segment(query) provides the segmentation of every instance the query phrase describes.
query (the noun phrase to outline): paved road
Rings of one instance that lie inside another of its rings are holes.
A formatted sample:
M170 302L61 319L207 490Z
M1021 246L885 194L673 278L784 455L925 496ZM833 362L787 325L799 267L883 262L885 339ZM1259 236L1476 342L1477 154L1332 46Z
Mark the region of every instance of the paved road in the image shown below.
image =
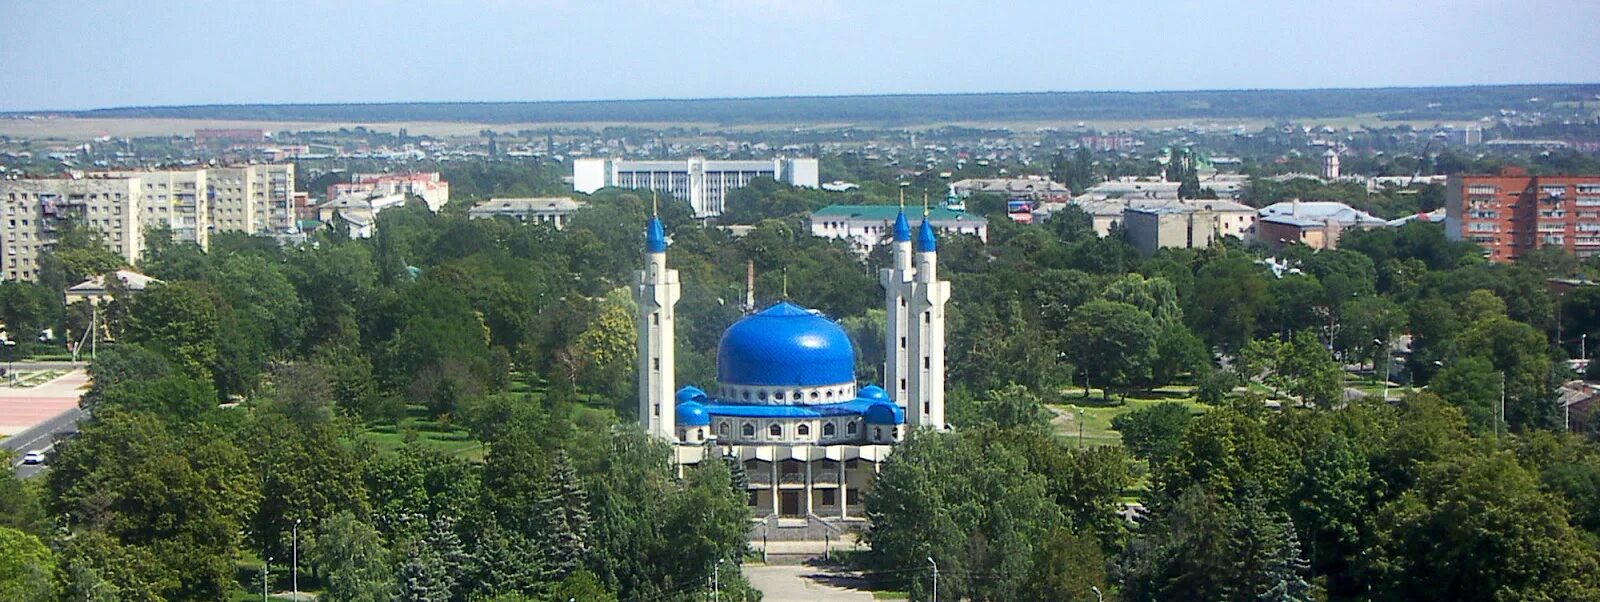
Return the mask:
M46 421L10 437L0 440L0 447L16 452L15 461L19 463L16 468L16 474L21 478L29 478L41 472L46 465L24 465L20 464L22 454L35 450L48 450L53 444L55 435L70 432L76 432L76 421L83 415L81 410L74 407Z
M747 565L741 569L752 586L762 592L764 602L814 602L818 601L869 602L875 600L870 592L853 588L858 579L847 573L832 573L825 569L801 565L777 565L751 566Z

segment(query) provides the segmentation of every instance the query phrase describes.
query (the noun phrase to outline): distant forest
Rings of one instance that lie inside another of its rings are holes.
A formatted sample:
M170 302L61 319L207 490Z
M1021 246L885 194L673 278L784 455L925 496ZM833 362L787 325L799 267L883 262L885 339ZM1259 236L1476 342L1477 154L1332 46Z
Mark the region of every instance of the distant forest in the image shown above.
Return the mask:
M161 118L352 122L442 121L478 123L559 122L691 122L733 124L840 122L894 125L966 121L1070 121L1193 118L1325 118L1374 113L1391 120L1445 120L1476 119L1503 109L1526 111L1546 110L1558 103L1600 103L1600 84L1536 85L1353 89L1176 91L1152 92L1070 92L789 97L718 99L531 102L449 102L427 103L220 105L114 108L55 113L64 116L107 118Z

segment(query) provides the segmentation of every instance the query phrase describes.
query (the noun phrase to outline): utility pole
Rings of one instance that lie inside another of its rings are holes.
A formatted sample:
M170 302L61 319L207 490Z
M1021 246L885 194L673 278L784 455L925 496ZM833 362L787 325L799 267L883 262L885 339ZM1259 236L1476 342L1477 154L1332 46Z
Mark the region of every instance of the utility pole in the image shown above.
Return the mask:
M1505 373L1503 369L1499 372L1500 380L1499 423L1496 432L1498 438L1501 432L1501 428L1506 426L1505 401L1506 396L1505 381Z
M262 584L263 602L267 602L268 598L268 582L269 568L272 558L269 556L264 559L262 571Z
M938 564L929 556L927 559L932 567L932 594L931 598L932 602L938 602Z
M1390 351L1387 341L1382 341L1375 338L1374 343L1379 345L1382 352L1382 360L1384 364L1383 379L1383 395L1382 399L1386 402L1388 401L1389 377L1390 364L1391 360Z
M720 602L720 568L725 560L719 557L714 567L713 584L713 602Z

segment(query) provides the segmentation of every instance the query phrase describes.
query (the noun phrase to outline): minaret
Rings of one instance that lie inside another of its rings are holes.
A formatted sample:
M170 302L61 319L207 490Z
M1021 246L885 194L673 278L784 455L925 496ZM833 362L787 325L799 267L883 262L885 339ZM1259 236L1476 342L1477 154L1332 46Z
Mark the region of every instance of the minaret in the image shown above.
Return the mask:
M910 376L908 372L910 365L909 299L915 270L912 266L912 231L903 209L903 191L900 210L893 227L892 256L892 267L880 269L880 283L884 289L887 320L885 331L885 359L883 388L889 393L892 400L906 408L909 416L911 408L909 399Z
M1330 148L1323 154L1323 179L1330 181L1338 180L1340 176L1340 159L1336 150Z
M637 272L634 295L639 311L637 324L638 340L639 421L648 434L669 439L676 439L674 398L675 390L674 359L674 306L680 296L679 272L666 268L667 239L659 216L652 215L647 224L645 269Z
M915 273L911 284L910 315L911 322L910 359L913 364L910 369L910 387L907 406L907 418L911 428L926 427L942 430L945 425L945 305L950 295L950 283L937 278L937 244L936 233L928 218L928 211L925 206L923 220L916 235Z

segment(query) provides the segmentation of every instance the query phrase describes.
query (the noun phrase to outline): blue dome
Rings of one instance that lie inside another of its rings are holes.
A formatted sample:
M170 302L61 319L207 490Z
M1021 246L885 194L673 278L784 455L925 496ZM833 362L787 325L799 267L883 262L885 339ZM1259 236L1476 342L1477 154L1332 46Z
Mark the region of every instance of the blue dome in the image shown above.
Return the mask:
M868 424L875 424L886 425L903 424L905 420L904 410L891 402L879 402L869 406L865 413L865 419Z
M925 217L918 231L916 241L918 250L922 252L931 252L936 251L937 245L937 241L935 231L933 227Z
M676 401L680 403L687 402L705 403L708 399L708 395L702 390L692 385L681 388L675 395Z
M657 217L653 216L647 221L646 251L649 253L662 253L666 251L667 246L667 242L663 224Z
M910 225L902 210L897 216L896 220L893 226L893 239L897 242L907 242L911 241L912 234Z
M858 390L857 397L861 399L865 399L875 401L891 401L890 397L884 389L876 385L868 385Z
M694 401L686 401L676 405L676 420L680 426L691 427L708 426L711 421L711 416L702 404Z
M744 318L726 330L720 341L718 355L719 382L737 385L809 387L854 382L855 353L850 338L839 325L804 308L785 301Z

